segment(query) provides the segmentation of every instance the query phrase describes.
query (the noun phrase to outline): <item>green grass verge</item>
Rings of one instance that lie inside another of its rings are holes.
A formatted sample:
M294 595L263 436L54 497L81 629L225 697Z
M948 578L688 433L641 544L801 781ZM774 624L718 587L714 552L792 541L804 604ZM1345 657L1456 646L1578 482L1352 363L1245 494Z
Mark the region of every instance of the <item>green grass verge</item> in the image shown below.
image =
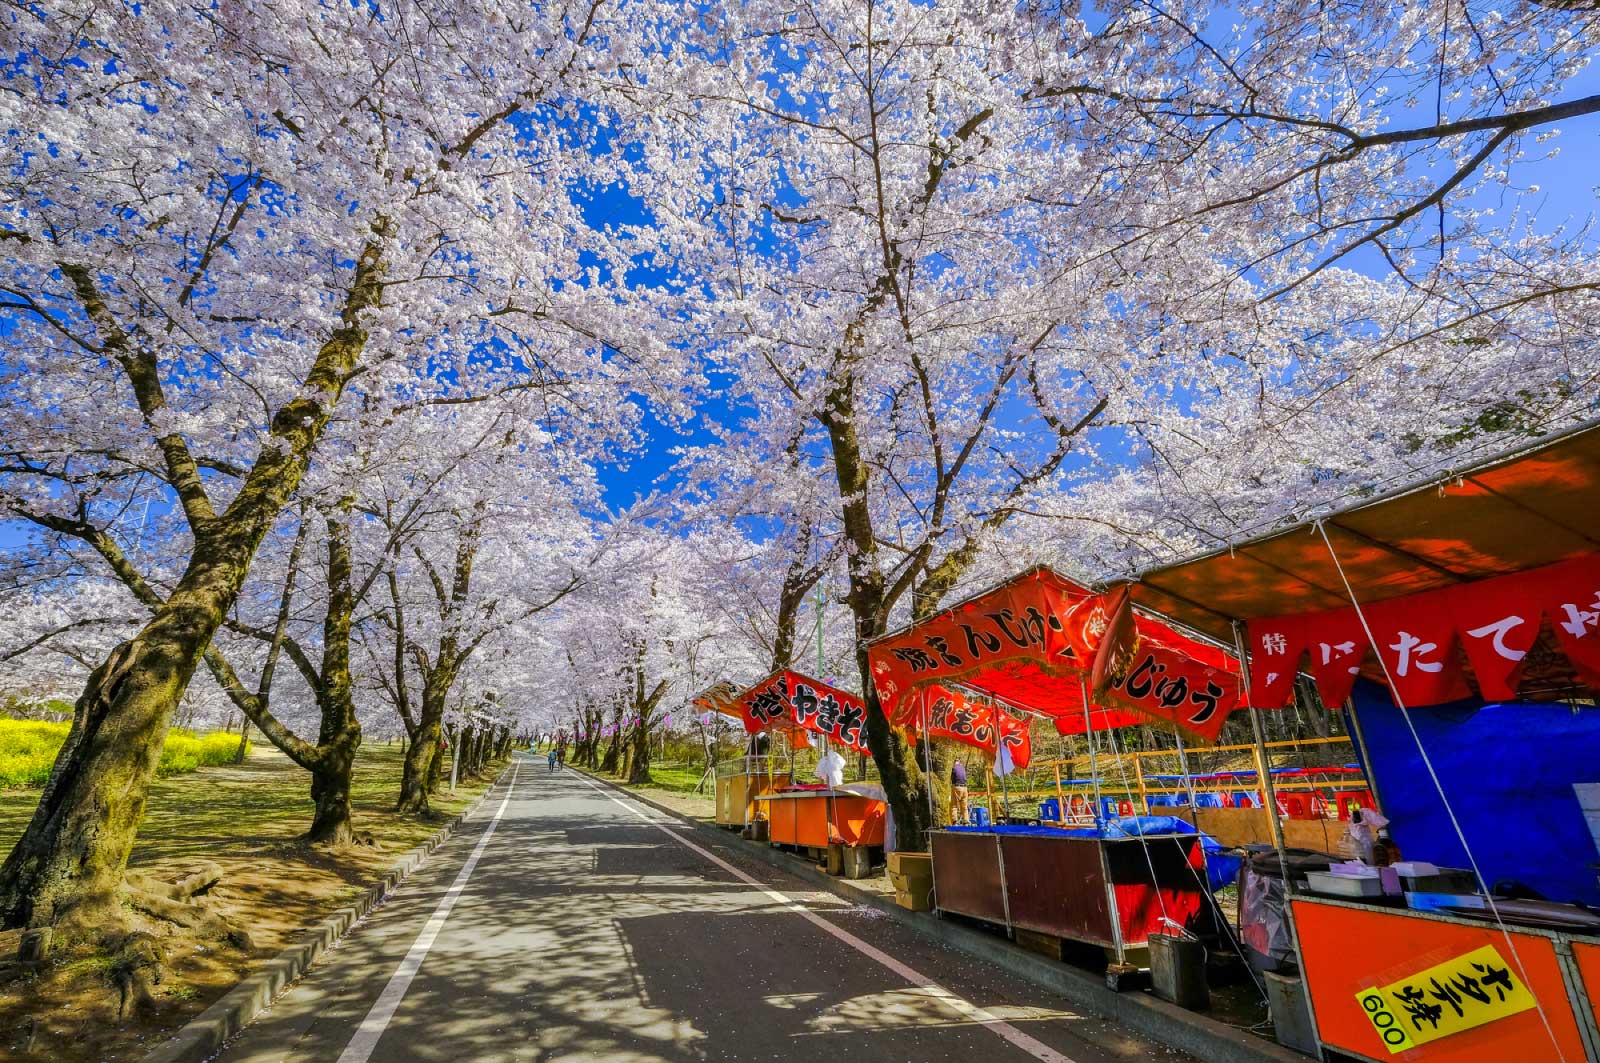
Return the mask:
M244 764L214 767L152 781L144 819L135 844L134 863L171 858L197 858L257 852L291 842L308 828L314 807L309 794L310 775L271 746L254 746ZM440 820L458 814L489 784L487 779L465 780L453 796L446 787L432 797L433 817L400 816L393 812L403 765L400 745L363 745L354 765L351 800L356 829L371 831L384 852L404 850L425 840L439 828ZM0 792L0 856L9 851L28 823L39 797L37 789Z
M0 789L43 787L69 731L70 724L0 718ZM199 733L174 727L168 734L157 769L158 776L165 777L191 772L200 767L231 763L237 754L239 736L225 732Z
M667 766L652 766L650 787L676 793L692 793L699 784L704 773L704 769L699 767ZM706 789L708 793L712 787L708 781Z

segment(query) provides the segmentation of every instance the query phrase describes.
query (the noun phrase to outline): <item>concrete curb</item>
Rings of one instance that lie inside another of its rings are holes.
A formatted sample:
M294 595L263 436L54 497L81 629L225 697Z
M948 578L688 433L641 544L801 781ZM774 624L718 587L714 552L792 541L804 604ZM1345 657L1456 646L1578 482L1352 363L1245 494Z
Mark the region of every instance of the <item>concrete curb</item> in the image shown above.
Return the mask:
M872 907L901 924L941 944L987 962L1064 998L1078 1009L1205 1060L1221 1063L1306 1063L1311 1058L1195 1012L1189 1012L1150 994L1112 992L1098 976L1023 950L1006 939L949 920L900 908L891 898L853 885L850 881L823 874L808 861L761 843L746 842L737 834L694 819L612 781L584 772L583 774L689 826L736 844L737 851L808 881L849 902Z
M292 985L318 958L414 873L504 782L509 765L482 794L427 841L407 852L382 878L353 903L339 909L311 929L299 943L290 946L245 978L161 1045L143 1057L140 1063L198 1063L216 1054L226 1042L267 1009L283 991Z

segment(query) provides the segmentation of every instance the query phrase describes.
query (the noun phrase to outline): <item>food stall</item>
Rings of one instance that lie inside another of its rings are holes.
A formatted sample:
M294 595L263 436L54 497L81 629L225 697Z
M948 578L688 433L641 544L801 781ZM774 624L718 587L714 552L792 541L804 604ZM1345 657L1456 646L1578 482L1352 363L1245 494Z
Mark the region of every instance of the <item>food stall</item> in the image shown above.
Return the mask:
M1020 930L1099 947L1113 964L1148 968L1148 937L1175 924L1205 938L1214 938L1218 929L1207 885L1200 837L1192 834L1108 839L1095 830L1001 825L987 828L955 827L933 832L933 874L939 910L1002 925L1009 932Z
M789 770L776 758L759 755L748 755L718 764L715 777L715 823L729 830L741 830L749 826L755 817L757 800L788 780Z
M1600 707L1600 430L1590 426L1443 478L1401 489L1305 524L1141 574L1132 599L1214 637L1232 636L1247 659L1248 699L1254 710L1280 708L1310 681L1324 706L1344 713L1398 855L1381 846L1370 857L1288 879L1290 918L1313 1050L1356 1059L1455 1062L1600 1059L1600 917Z
M780 759L758 751L753 738L745 756L719 762L714 772L715 824L729 830L743 830L752 823L756 811L756 798L773 790L779 783L787 780L791 770ZM724 681L712 686L690 700L693 705L704 712L717 714L742 722L738 701L741 691L732 683Z
M836 846L853 852L840 863L852 877L863 877L870 866L872 851L883 848L887 806L880 796L848 789L838 783L818 785L798 783L791 777L767 779L767 785L751 795L758 816L766 822L770 844L822 851ZM796 743L809 743L809 735L819 735L838 751L860 752L866 748L864 702L859 697L791 670L780 670L739 694L735 702L748 734L780 732Z
M795 785L763 794L758 799L769 820L769 839L772 844L814 850L825 849L829 846L880 848L884 845L885 804L882 800L846 789Z
M1061 733L1101 734L1130 724L1157 721L1213 742L1239 698L1239 682L1224 651L1178 633L1151 617L1134 614L1124 593L1119 600L1095 593L1041 567L868 645L869 662L883 708L895 725L914 734L945 737L970 729L990 705L1050 717ZM1213 939L1219 924L1209 893L1201 838L1191 830L1152 835L1137 827L1120 831L1098 819L1092 827L1077 830L997 824L986 828L955 827L931 832L933 879L938 909L1066 941L1098 946L1108 954L1110 981L1147 965L1150 933L1162 927Z

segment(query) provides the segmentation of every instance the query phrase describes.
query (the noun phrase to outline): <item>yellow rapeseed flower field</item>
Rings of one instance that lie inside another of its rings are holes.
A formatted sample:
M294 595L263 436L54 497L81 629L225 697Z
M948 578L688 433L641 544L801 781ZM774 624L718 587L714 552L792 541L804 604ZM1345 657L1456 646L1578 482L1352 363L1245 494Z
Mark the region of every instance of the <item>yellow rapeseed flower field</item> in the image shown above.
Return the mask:
M0 789L39 787L45 783L59 751L69 731L69 724L10 719L0 719ZM157 770L158 775L166 776L190 772L201 766L224 764L232 761L238 749L239 736L226 732L197 733L175 727L168 734Z

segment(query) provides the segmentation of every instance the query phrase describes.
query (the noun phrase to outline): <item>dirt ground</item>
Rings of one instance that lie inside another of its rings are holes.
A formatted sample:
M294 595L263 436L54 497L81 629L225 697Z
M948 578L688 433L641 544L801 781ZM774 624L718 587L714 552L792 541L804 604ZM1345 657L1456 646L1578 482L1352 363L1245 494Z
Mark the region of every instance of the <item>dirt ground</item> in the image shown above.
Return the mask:
M374 845L332 851L306 847L293 840L310 822L309 776L272 747L257 746L243 765L203 770L154 783L131 866L161 879L174 879L203 859L221 865L224 875L203 902L250 933L248 949L204 938L169 924L128 913L138 927L156 936L166 964L152 1015L120 1021L116 1015L120 996L108 957L69 942L55 948L50 966L30 973L14 963L19 931L0 935L0 1059L60 1063L117 1063L140 1058L316 921L359 896L408 850L423 842L488 786L489 778L465 780L454 794L436 795L432 819L404 818L391 812L401 772L400 746L365 747L358 757L352 796L356 829L373 835ZM38 797L38 791L0 792L0 846L7 852L24 828Z

